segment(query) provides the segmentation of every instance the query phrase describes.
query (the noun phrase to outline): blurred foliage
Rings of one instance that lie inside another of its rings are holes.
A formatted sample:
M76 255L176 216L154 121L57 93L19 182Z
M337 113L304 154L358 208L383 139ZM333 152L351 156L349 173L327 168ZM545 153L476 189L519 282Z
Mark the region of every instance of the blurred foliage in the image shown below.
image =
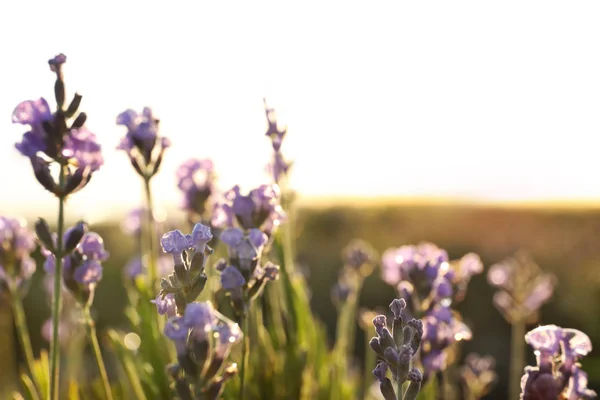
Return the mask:
M461 206L359 206L353 207L302 208L298 211L296 241L297 263L308 281L313 309L323 323L332 344L338 315L330 297L330 289L337 279L341 265L340 252L352 238L360 238L369 242L380 252L389 247L428 241L448 250L450 258L457 258L468 252L477 252L487 267L520 249L526 249L544 270L555 272L559 283L553 299L543 307L540 323L549 323L582 330L589 335L596 348L584 361L584 367L589 374L590 388L598 390L600 386L600 295L600 247L596 242L600 227L600 210L580 210L522 209ZM488 398L506 399L510 328L492 304L493 289L486 282L485 273L471 280L466 300L457 307L473 331L473 340L463 345L463 355L471 351L496 357L500 382ZM122 234L117 220L91 227L103 236L112 258L105 263L104 278L98 289L94 305L95 317L103 345L109 345L110 338L105 334L108 327L127 329L125 307L128 302L121 271L134 251L133 241ZM25 305L35 353L48 346L40 334L42 324L49 316L49 300L41 285L41 271L37 272ZM10 332L9 308L4 303L0 320L0 349L0 388L6 388L18 380L12 372L19 354L14 355L14 332ZM376 272L365 283L359 303L361 307L376 308L386 307L394 296L394 290L383 283ZM356 366L361 368L365 340L361 329L356 329ZM113 353L105 352L110 376L117 377ZM533 363L533 353L528 353L528 362Z

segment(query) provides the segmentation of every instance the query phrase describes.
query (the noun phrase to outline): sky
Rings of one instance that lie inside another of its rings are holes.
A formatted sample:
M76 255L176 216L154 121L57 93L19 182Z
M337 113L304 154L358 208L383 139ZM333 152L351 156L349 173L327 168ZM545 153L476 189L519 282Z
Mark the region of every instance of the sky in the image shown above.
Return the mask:
M47 213L56 208L56 201L35 182L29 163L13 147L26 129L11 123L11 114L18 102L42 96L52 100L53 77L46 60L61 52L68 56L65 72L68 92L83 94L82 110L88 114L88 127L97 134L104 150L105 164L85 189L71 198L67 209L73 217L102 218L137 205L142 197L141 186L124 153L114 150L125 131L114 124L117 114L128 108L152 107L161 122L161 133L173 140L154 185L158 203L166 207L177 206L180 197L173 176L178 165L190 157L213 158L223 190L239 182L245 190L269 181L264 169L271 153L262 101L264 96L276 109L280 122L289 126L283 152L294 164L290 181L303 198L385 197L465 199L469 201L600 200L598 141L600 125L600 2L510 1L497 2L472 1L372 2L157 2L5 1L0 3L0 172L1 180L0 211L5 214Z

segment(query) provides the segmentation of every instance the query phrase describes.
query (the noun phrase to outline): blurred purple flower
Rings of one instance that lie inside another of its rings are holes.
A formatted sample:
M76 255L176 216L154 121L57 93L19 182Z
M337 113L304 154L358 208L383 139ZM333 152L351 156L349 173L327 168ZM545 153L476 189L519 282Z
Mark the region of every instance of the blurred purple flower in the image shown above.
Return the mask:
M474 353L470 353L465 357L464 364L460 370L461 380L466 390L472 399L480 399L487 395L497 380L497 375L494 370L495 366L495 359L490 356L486 356L482 357Z
M257 188L252 190L246 195L242 195L239 186L236 185L229 191L224 194L224 200L216 206L217 209L213 218L213 225L221 227L232 227L235 220L244 229L260 228L270 223L272 227L278 225L282 218L283 213L279 204L279 199L280 195L277 185L262 185Z
M66 55L60 53L48 61L50 68L52 72L58 72L63 64L66 63L66 59L67 59Z
M144 272L142 261L141 257L138 256L133 258L126 264L124 269L125 273L129 278L134 279L143 274ZM173 266L172 257L162 255L158 257L158 275L162 276L167 275L173 270Z
M544 273L536 263L525 253L519 252L514 256L492 266L489 270L487 276L488 282L499 289L494 296L494 304L508 322L512 324L520 321L529 320L536 317L538 311L552 296L556 282L556 276L549 273Z
M97 171L104 163L101 151L101 146L97 142L96 134L90 132L87 128L83 127L76 130L72 130L70 134L65 140L62 153L64 157L71 159L76 160L79 167L89 167L92 172Z
M31 254L36 247L34 232L29 231L25 221L19 219L7 217L0 217L0 288L3 281L8 285L14 285L19 286L25 281L29 280L35 271L36 266L35 261L31 258Z
M267 107L266 100L267 99L263 99L264 104L265 108L265 112L267 119L268 127L265 135L271 139L273 148L275 152L279 152L283 139L287 132L287 127L282 130L279 129L276 116L275 109Z
M141 234L143 222L147 212L147 209L143 207L136 207L129 212L126 216L121 225L121 228L123 232L129 235L133 235L137 236Z
M39 152L46 152L46 141L47 135L43 127L43 122L51 120L52 116L48 103L44 98L39 98L41 99L24 101L18 105L13 112L12 118L12 122L30 126L30 131L24 134L22 141L16 144L17 150L23 155L30 158L35 156Z
M286 162L283 156L280 152L275 152L273 156L273 160L267 165L267 172L272 176L275 183L279 183L282 177L286 177L289 169L290 169L291 163Z
M221 285L225 290L234 290L240 288L246 284L246 281L243 276L238 269L233 266L229 266L223 270L220 275Z
M189 159L179 166L176 172L176 176L178 181L178 187L183 193L183 198L182 207L186 210L200 215L204 214L207 208L207 201L216 192L215 183L215 176L213 162L209 159Z

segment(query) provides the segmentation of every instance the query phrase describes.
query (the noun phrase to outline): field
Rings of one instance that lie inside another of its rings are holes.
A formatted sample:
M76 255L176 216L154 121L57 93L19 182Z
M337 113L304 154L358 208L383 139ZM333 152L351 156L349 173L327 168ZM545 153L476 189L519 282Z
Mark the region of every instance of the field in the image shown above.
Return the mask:
M460 205L428 205L390 204L302 207L298 210L296 251L298 263L308 279L313 310L327 326L329 337L333 340L335 332L336 310L331 301L330 290L336 281L341 264L340 251L351 239L360 238L370 242L380 253L389 247L428 241L448 250L451 259L460 257L469 251L480 254L486 268L520 249L527 250L542 268L558 275L558 285L553 297L541 310L540 323L576 328L586 332L594 343L600 343L600 247L597 240L600 230L600 210L592 208L558 207L528 208ZM492 304L493 289L488 284L484 274L473 277L465 300L457 306L473 332L473 339L462 346L462 355L472 352L491 355L496 358L499 382L488 398L506 399L510 328ZM94 305L100 338L105 327L126 326L122 309L127 300L121 270L134 250L131 238L123 235L116 220L91 227L103 236L112 257L105 263L104 278L98 288ZM35 353L47 344L40 336L41 324L50 316L46 295L40 288L40 272L37 272L25 303ZM361 307L384 308L394 296L394 290L381 282L378 269L366 281L360 300ZM8 334L0 342L0 367L1 387L15 381L12 373L15 360L16 338ZM589 376L589 388L600 390L600 352L598 347L582 361ZM364 341L359 330L356 345L357 367L363 365L359 360L364 354ZM10 313L4 304L1 333L11 332L3 327L10 325ZM533 354L527 347L529 365L534 364ZM109 375L114 361L107 357Z

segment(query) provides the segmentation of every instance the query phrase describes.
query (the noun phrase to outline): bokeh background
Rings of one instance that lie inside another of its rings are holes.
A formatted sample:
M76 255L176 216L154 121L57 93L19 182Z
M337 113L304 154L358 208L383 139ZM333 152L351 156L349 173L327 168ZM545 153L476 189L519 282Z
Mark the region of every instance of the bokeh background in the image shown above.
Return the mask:
M174 177L175 168L189 157L209 157L214 160L222 190L240 183L244 189L269 181L265 169L271 151L265 132L263 97L278 110L279 121L289 126L283 153L294 162L290 179L299 197L298 256L309 279L314 309L333 335L335 312L328 293L337 277L341 250L351 238L363 238L379 249L427 240L446 248L454 259L472 251L479 253L487 267L521 249L527 249L542 268L560 277L555 296L542 310L541 323L553 323L586 331L598 348L583 361L593 389L600 389L600 199L598 139L600 132L600 4L592 1L562 3L545 1L485 3L475 1L356 4L345 2L261 2L210 4L124 1L88 4L72 1L8 1L0 4L0 177L0 214L53 219L55 202L33 179L28 162L13 149L24 128L10 124L10 114L18 102L43 96L52 99L52 78L45 61L60 51L67 54L67 90L81 92L90 130L96 132L104 149L105 165L85 190L73 197L66 210L71 222L83 217L104 236L111 254L95 305L99 327L123 325L122 308L126 297L120 277L134 247L118 228L124 214L141 201L141 187L124 154L114 150L123 131L113 123L123 109L151 106L161 120L161 132L173 141L154 185L163 215L175 224L183 224ZM493 355L498 360L499 385L489 398L506 398L510 328L491 303L493 292L483 276L476 276L461 309L475 336L463 349ZM36 350L45 345L38 332L50 311L38 275L25 304ZM10 381L16 357L11 317L2 304L0 383ZM367 307L384 307L394 294L375 274L368 280L360 302Z

